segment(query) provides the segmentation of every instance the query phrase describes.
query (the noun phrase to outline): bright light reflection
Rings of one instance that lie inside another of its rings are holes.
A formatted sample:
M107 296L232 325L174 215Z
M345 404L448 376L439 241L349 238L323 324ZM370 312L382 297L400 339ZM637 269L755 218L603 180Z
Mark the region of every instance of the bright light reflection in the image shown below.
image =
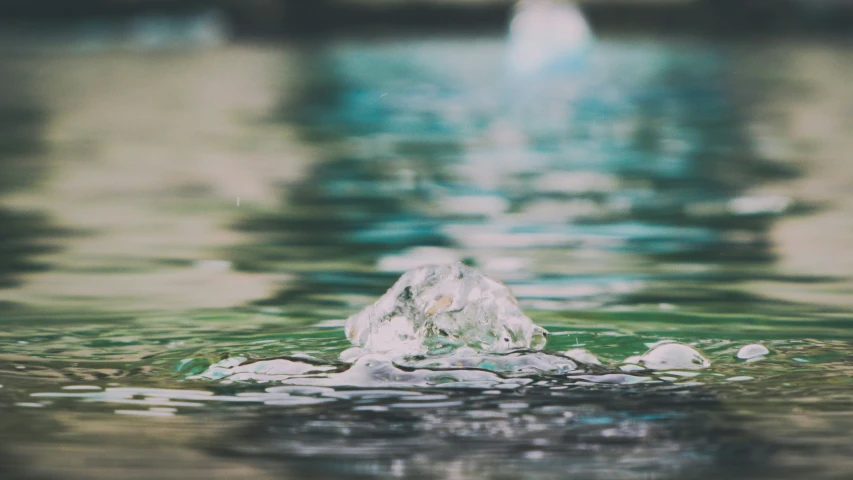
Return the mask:
M587 50L593 39L591 28L579 8L573 3L556 0L522 0L517 4L515 13L510 24L508 62L510 70L516 75L530 75L539 73L558 66L576 61Z

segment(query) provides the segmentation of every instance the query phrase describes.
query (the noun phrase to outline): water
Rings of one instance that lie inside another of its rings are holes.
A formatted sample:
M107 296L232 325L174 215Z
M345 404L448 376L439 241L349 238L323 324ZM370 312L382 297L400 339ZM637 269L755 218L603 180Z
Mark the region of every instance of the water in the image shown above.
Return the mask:
M119 46L80 51L73 40L44 44L22 56L19 41L2 50L0 106L0 285L0 472L4 478L567 478L845 478L851 475L851 346L853 175L847 164L853 98L847 84L853 52L848 45L798 40L746 43L677 38L647 39L604 36L571 70L517 84L505 72L503 37L337 41L323 45L237 44L218 48L142 51ZM343 320L378 298L404 270L432 261L463 261L510 285L526 315L552 332L540 353L407 359L396 365L381 356L348 357ZM676 341L699 351L711 365L671 370L659 362L662 341ZM223 361L242 370L217 380L209 367ZM754 343L770 351L763 355L738 355Z
M440 353L450 353L460 348L474 351L509 352L520 350L541 348L546 344L548 332L534 324L523 312L508 287L459 262L454 263L421 266L408 271L376 302L348 318L344 326L347 338L359 349L376 353L401 352L406 356L423 355L434 356Z

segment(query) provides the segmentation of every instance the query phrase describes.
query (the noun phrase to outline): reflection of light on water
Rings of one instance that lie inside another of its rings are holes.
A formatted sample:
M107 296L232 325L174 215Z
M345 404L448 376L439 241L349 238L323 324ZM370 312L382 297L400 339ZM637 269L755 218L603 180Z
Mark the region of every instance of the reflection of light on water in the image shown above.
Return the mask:
M754 196L752 197L739 197L730 200L728 204L730 209L733 213L743 215L771 213L782 213L788 208L791 202L789 198L782 196Z
M429 264L441 264L454 263L461 260L458 253L450 249L438 247L415 247L396 254L389 254L380 258L377 263L377 267L380 271L395 272L401 272Z
M41 211L59 227L77 230L86 234L51 237L63 248L46 250L42 260L52 268L34 270L19 287L3 291L4 299L33 305L85 305L85 311L225 307L268 296L275 280L240 270L240 265L222 254L245 238L230 226L247 208L276 202L279 182L298 177L301 163L296 142L285 139L284 130L249 126L232 114L237 111L264 116L267 106L279 96L278 85L267 84L268 68L288 70L292 58L276 50L264 51L223 48L202 53L182 49L166 56L130 53L121 29L129 26L127 20L104 21L109 36L100 47L108 52L38 58L37 76L28 80L40 94L50 124L44 157L40 159L61 182L45 182L3 202L23 211ZM81 36L69 39L59 50L85 48L86 31L73 31ZM4 56L4 61L23 69L25 55L17 57ZM179 106L166 99L170 94L179 99ZM3 95L2 105L14 93L10 90ZM240 196L242 207L235 206L234 198ZM198 141L202 138L217 138L216 142Z
M549 69L568 65L579 60L592 42L592 32L580 9L572 3L552 0L522 0L517 6L516 12L510 24L508 60L509 67L512 73L522 75L536 74Z
M570 300L579 298L601 296L626 294L640 290L644 286L643 282L636 280L598 279L594 282L589 279L583 279L583 283L577 282L566 282L562 284L514 284L513 289L518 297L522 298L543 299L555 299Z
M557 172L550 172L546 175L541 175L534 183L536 190L545 193L563 193L576 194L596 192L603 193L615 193L618 187L618 180L615 176L598 172L567 171Z
M694 217L703 217L733 215L775 215L785 213L791 206L792 200L786 196L774 195L764 196L747 196L731 198L725 201L696 202L685 205L684 210L685 214Z
M725 65L715 49L699 44L674 47L659 43L632 44L603 40L582 55L584 62L544 69L534 75L506 77L507 50L542 39L544 49L559 53L564 37L524 30L545 8L578 13L575 6L553 2L522 3L508 38L332 43L323 54L322 67L304 104L293 107L299 127L331 138L328 161L318 163L281 209L250 220L252 232L270 232L288 239L276 246L251 244L233 265L294 273L297 277L282 294L288 304L337 301L357 306L384 285L382 272L402 271L425 264L465 260L490 272L510 272L506 280L532 285L561 276L567 292L578 292L575 274L594 279L595 274L646 280L642 289L604 289L593 281L585 288L593 293L566 297L576 307L579 298L605 304L622 301L646 303L645 295L654 289L649 305L669 300L672 294L658 287L676 278L694 285L720 269L702 267L724 244L736 247L730 256L745 258L763 250L762 234L749 232L748 222L761 222L781 204L747 201L759 192L743 192L743 176L727 172L763 168L740 135L741 122L729 122L736 114L719 81ZM715 289L702 289L675 302L686 308L695 298L713 296ZM538 306L566 304L548 299L536 299ZM752 269L732 273L737 278L758 274ZM707 149L720 149L712 158L702 155Z
M420 357L392 356L362 352L342 371L342 364L313 365L295 360L275 359L248 362L245 357L233 357L214 364L203 374L188 376L190 380L212 380L238 388L240 384L247 386L269 385L262 391L255 390L220 393L204 390L134 387L110 387L103 389L95 385L70 385L60 391L31 393L32 402L18 402L18 407L41 407L54 402L73 400L88 403L124 406L116 414L166 417L215 404L260 404L279 407L300 407L332 402L348 402L354 411L371 403L388 409L426 408L436 401L444 401L469 408L469 397L455 397L460 390L472 392L495 390L511 393L523 388L560 390L595 383L624 385L673 383L684 379L692 385L701 377L702 381L718 381L716 372L697 372L711 367L711 362L692 346L671 341L653 343L647 353L604 365L593 353L585 349L573 348L561 353L522 351L503 354L477 352L470 348L461 348L448 355ZM529 410L528 405L519 403L512 409ZM768 350L757 343L748 347ZM631 375L618 372L617 366ZM428 389L429 393L418 391L413 389Z
M460 194L462 195L444 196L438 199L437 204L445 213L463 216L489 216L487 217L497 216L505 212L509 207L509 202L501 196L497 195L486 195Z

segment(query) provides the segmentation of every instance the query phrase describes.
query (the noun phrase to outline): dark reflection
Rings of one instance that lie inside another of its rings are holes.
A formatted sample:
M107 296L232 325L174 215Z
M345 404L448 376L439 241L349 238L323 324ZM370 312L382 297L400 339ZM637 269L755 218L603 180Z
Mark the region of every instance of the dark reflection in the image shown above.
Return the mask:
M3 479L12 480L44 480L50 477L33 473L31 469L21 460L19 456L13 453L7 452L0 445L0 475Z
M32 187L44 174L45 166L40 157L44 152L42 133L45 122L45 114L40 108L32 104L26 92L26 80L11 67L0 67L0 77L3 87L0 97L0 180L0 197L15 191ZM18 275L48 268L45 264L34 259L38 255L54 249L45 240L60 233L59 229L53 226L47 218L37 212L17 211L0 205L0 288L13 286L19 283Z
M297 286L270 301L277 304L312 294L342 294L355 291L374 292L389 280L386 275L374 275L362 272L355 278L347 272L337 272L315 267L329 261L344 261L353 266L363 262L366 269L381 252L419 245L442 245L448 243L438 231L439 222L417 209L416 203L425 201L419 191L401 192L381 185L394 182L380 162L368 162L363 159L345 158L322 163L313 170L310 178L322 178L320 182L309 181L292 189L286 203L286 210L273 215L252 217L241 226L249 232L273 234L266 237L275 247L258 252L255 246L242 264L264 270L271 264L304 263L306 267Z
M647 252L657 259L709 263L733 262L764 263L774 260L767 236L770 225L790 209L790 199L737 199L749 189L768 182L792 178L800 173L794 167L757 155L746 130L746 121L740 116L740 107L727 89L724 76L680 59L665 67L649 91L639 94L636 105L640 120L629 145L638 157L618 167L620 175L647 183L653 192L648 198L636 203L625 217L649 224L661 224L702 228L709 232L708 241L689 244L671 251Z
M701 393L650 388L592 391L582 388L557 391L532 388L522 394L450 394L448 399L418 402L417 396L326 405L321 412L310 408L285 412L265 412L262 420L234 433L232 446L217 445L215 454L247 458L280 474L309 478L485 478L720 478L731 474L741 478L770 478L781 473L767 464L778 448L735 426L733 415L712 397Z
M0 416L0 478L11 480L45 480L53 477L38 472L37 465L34 465L30 458L31 452L21 446L35 443L49 433L54 432L60 427L57 422L43 416L31 414L27 412L17 412L13 414L7 414ZM25 401L26 397L19 392L0 391L0 402L6 403L14 398Z
M744 292L723 291L744 280L798 281L823 279L781 278L766 270L776 259L768 235L774 221L803 209L793 198L750 194L754 186L798 176L798 169L756 153L739 103L728 87L726 51L697 44L682 48L652 44L635 49L626 44L598 44L583 65L561 75L512 82L502 69L502 45L498 42L418 42L337 44L318 49L306 67L309 80L297 103L283 105L281 121L299 123L306 138L323 147L328 157L299 185L290 189L280 211L249 217L240 228L265 235L263 244L249 246L237 259L248 268L275 265L300 275L298 281L269 302L317 301L337 303L331 296L351 293L368 296L379 294L403 268L386 260L412 254L411 247L446 246L457 257L486 268L507 258L520 266L494 272L519 286L518 297L561 302L640 303L664 298L674 284L687 293L676 298L686 304L726 304L733 309L764 301ZM578 259L594 265L578 275Z

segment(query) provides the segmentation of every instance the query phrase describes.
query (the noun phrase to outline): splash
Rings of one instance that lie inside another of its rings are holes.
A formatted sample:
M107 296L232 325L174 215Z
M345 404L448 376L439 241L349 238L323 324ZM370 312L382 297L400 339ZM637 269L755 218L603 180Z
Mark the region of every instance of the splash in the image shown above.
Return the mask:
M508 287L461 263L446 265L427 265L406 272L378 301L348 318L345 328L346 336L355 345L373 353L398 354L436 354L449 353L457 348L466 347L479 351L504 352L521 349L539 349L545 346L547 331L533 323L522 311Z
M248 360L244 357L232 357L211 365L205 372L187 377L191 380L215 380L223 384L243 383L274 384L320 388L419 389L423 388L493 390L516 390L523 387L563 388L567 386L594 385L620 385L678 383L686 386L699 384L701 379L714 381L714 372L702 375L700 371L710 368L711 363L704 355L691 346L675 342L664 342L653 346L645 354L606 364L584 349L572 349L563 353L523 350L508 352L482 352L466 346L441 355L394 355L371 352L359 347L350 348L340 354L340 361L321 364L315 359L308 361L293 357L285 359Z
M337 361L325 361L302 353L289 357L255 360L244 357L228 358L212 365L203 373L187 376L191 380L214 380L224 383L269 383L316 388L464 388L502 390L534 385L561 387L567 385L624 385L679 382L698 385L699 371L711 368L711 361L693 346L668 340L656 342L643 354L629 357L619 362L603 362L591 351L581 348L571 348L562 353L538 351L545 347L547 332L523 313L508 287L461 263L445 265L427 265L408 271L376 302L348 318L344 324L346 337L354 346L339 353ZM737 354L738 358L762 358L769 350L755 343L745 347ZM191 367L196 359L185 359L178 370Z

